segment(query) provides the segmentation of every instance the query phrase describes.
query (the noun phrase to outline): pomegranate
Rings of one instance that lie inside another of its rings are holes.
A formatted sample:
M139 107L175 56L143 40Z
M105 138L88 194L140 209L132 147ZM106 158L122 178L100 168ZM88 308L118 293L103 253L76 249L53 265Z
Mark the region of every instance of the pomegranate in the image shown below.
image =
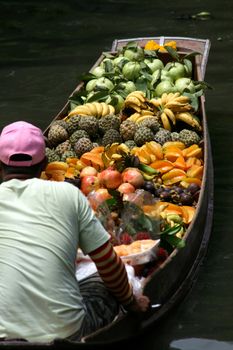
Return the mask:
M120 185L122 182L122 176L120 172L112 168L107 168L99 173L98 177L101 185L109 189L117 189Z
M123 171L122 176L122 178L124 183L129 183L135 187L135 188L139 188L143 186L144 182L144 180L143 176L140 171L136 168L127 168Z
M100 188L96 190L90 192L87 197L91 206L93 210L96 210L101 203L106 200L112 198L112 196L111 196L106 188Z
M81 186L80 188L82 192L86 195L88 195L91 191L96 190L100 187L100 183L98 178L97 176L89 175L88 175L81 178Z
M94 167L90 166L87 166L83 168L80 172L80 178L84 177L85 176L89 176L94 175L92 176L97 176L98 172Z
M135 192L135 188L132 184L128 183L122 183L117 189L120 193L125 194L131 193Z

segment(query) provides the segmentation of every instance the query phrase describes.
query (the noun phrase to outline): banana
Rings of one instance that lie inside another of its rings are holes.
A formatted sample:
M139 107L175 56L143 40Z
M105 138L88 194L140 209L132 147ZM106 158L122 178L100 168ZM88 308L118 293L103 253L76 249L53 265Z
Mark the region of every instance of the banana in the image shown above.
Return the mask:
M102 103L97 102L93 102L91 103L95 106L96 110L96 117L99 118L102 116L102 112L103 108L101 104Z
M179 224L175 223L172 228L171 226L170 226L160 233L163 234L170 235L174 235L179 232L181 228L181 224Z
M137 105L131 102L131 103L127 105L126 103L125 106L126 107L131 108L135 110L136 112L140 113L141 111L141 110L140 106Z
M149 181L153 180L155 176L155 173L154 175L150 175L146 173L145 172L140 170L141 173L144 179L144 180Z
M142 122L143 121L147 119L156 118L152 115L145 115L140 117L136 120L136 122L137 124Z
M172 101L174 98L174 97L177 93L170 92L169 94L168 92L167 99L167 103ZM178 96L175 97L177 97L181 94L179 93L178 92Z
M175 100L174 100L170 102L169 101L166 105L166 108L174 109L174 108L178 109L176 108L180 108L184 106L184 104L179 102Z
M94 103L87 103L86 102L85 107L88 107L90 111L90 115L96 116L97 114L97 108Z
M138 106L139 107L141 106L142 102L139 98L133 95L129 96L128 95L125 101L125 106L127 106L133 104Z
M102 160L103 162L105 167L107 168L109 165L111 161L111 157L110 159L107 154L105 153L107 152L103 152L101 158L102 156Z
M177 92L173 93L169 93L168 101L169 100L171 101L174 100L178 97L180 96L180 92Z
M156 98L152 98L150 101L150 102L153 106L157 108L161 106L162 103L161 98L155 99Z
M115 109L112 105L108 105L109 109L109 114L115 114Z
M175 100L176 102L185 103L189 103L189 101L190 101L188 96L181 95L181 96L176 97Z
M152 111L145 109L147 110L141 110L141 116L147 115L148 116L149 115L154 116L154 113Z
M84 105L80 105L76 107L68 114L68 118L69 117L76 115L90 115L90 111L88 107Z
M165 107L170 109L174 112L184 112L189 111L193 109L191 105L188 103L181 103L176 101L172 101L168 103L167 103Z
M173 124L174 126L176 123L176 119L175 115L172 111L172 110L168 108L164 108L163 112L164 112L171 121Z
M168 118L166 114L167 113L162 112L160 116L164 129L171 131L171 126Z
M99 103L101 104L102 108L102 117L103 117L109 114L109 105L104 102Z
M176 237L181 238L184 236L185 231L184 227L181 227L179 231L176 233Z
M114 143L109 146L106 146L105 149L105 153L108 158L111 159L113 154L117 153L119 144L118 143Z
M127 95L126 99L128 99L128 97L133 97L131 96L138 98L141 102L145 102L146 100L145 95L143 91L135 90L137 91L134 91Z
M167 93L163 93L161 97L161 101L162 105L166 105L167 101L167 98L168 94Z
M114 153L113 155L112 153L111 159L114 160L121 160L122 159L122 155L118 154L119 153Z
M160 173L155 169L146 164L140 163L138 167L139 169L148 175L152 176L153 175L157 175Z
M202 127L199 118L195 116L188 112L185 112L181 113L177 113L176 115L176 119L184 122L191 126L198 131L202 131Z
M180 215L176 214L167 214L166 217L166 221L167 219L168 223L172 221L175 223L178 223L179 224L183 222L182 217Z
M128 116L127 120L132 120L130 121L136 122L138 118L139 119L141 116L142 115L138 112L135 112L137 113L133 113L129 118Z
M117 150L118 151L121 153L122 152L128 154L126 153L130 153L130 149L128 147L125 143L122 143L118 145Z

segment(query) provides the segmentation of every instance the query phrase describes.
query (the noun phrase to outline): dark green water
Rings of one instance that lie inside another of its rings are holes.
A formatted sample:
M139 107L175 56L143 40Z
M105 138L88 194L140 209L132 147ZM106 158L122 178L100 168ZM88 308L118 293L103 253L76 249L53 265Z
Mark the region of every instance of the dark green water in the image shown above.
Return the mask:
M77 84L79 75L89 69L103 51L109 50L114 39L147 36L181 36L211 39L212 44L205 79L215 89L206 91L206 108L213 151L215 174L215 204L213 229L208 251L194 287L184 300L161 325L139 339L135 346L144 349L169 350L233 350L233 207L232 203L233 197L233 143L232 139L233 119L233 2L226 0L218 1L214 0L172 1L133 1L129 0L83 1L68 0L64 1L23 1L0 0L0 128L9 122L21 119L35 123L44 129L62 107ZM211 13L207 20L190 19L192 15L205 11Z

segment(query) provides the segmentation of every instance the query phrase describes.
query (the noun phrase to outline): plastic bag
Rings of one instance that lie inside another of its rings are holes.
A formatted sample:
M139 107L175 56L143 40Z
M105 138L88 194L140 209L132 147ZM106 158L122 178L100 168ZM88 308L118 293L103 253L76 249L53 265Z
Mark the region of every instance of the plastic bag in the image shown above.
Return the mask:
M76 266L76 279L79 281L91 275L96 272L97 272L96 265L92 262L90 258L88 260L88 255L87 258L79 261L77 265ZM127 264L125 264L126 269L129 281L133 289L134 295L138 295L142 294L142 291L144 278L135 276L134 268L131 266Z

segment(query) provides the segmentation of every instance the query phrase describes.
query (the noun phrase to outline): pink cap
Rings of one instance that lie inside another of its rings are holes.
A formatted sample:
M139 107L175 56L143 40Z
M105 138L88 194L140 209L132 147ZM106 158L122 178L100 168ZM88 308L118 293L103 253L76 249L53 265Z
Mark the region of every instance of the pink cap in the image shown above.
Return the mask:
M0 136L0 161L7 165L12 166L30 166L38 163L44 159L45 155L45 143L43 134L41 130L35 126L29 123L23 121L19 121L8 125L4 127ZM21 161L16 160L12 160L11 157L18 154L23 154L29 156L30 159Z

